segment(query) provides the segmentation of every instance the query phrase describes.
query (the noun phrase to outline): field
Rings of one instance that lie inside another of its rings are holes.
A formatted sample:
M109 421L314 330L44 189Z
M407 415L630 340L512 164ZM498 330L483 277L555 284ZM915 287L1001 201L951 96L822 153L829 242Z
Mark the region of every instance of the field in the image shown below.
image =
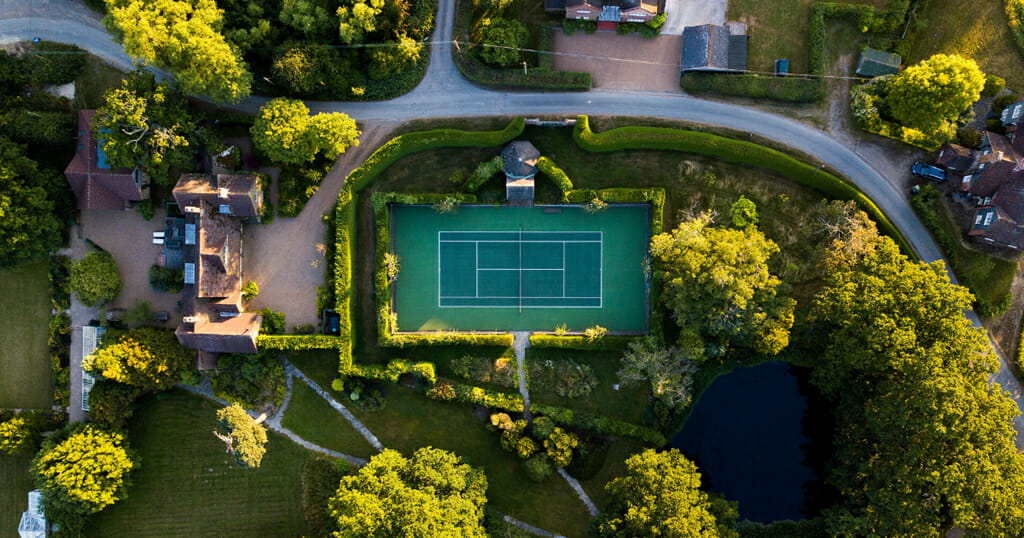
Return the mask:
M14 269L0 270L0 373L0 407L13 408L48 408L53 404L51 376L47 346L48 330L51 308L48 289L47 262L34 262Z
M727 21L738 20L747 24L747 33L750 37L748 48L748 64L750 70L766 72L772 72L774 59L789 58L790 73L807 73L808 22L810 9L815 0L781 0L773 2L766 2L762 0L729 0L728 5ZM865 4L883 8L888 0L844 0L844 3ZM955 13L963 13L959 10L949 11L951 16Z
M31 458L26 456L14 457L0 454L0 537L18 537L17 529L22 514L27 508L27 493L35 487L28 471Z
M910 58L905 58L904 65L916 63L938 53L957 54L975 59L982 71L1002 77L1007 80L1007 87L1019 91L1024 91L1024 59L1014 40L1006 20L1003 0L978 0L970 3L970 16L965 16L963 3L957 0L930 0L919 15L927 25L917 33Z
M280 536L301 536L305 531L301 502L301 469L310 452L271 432L267 452L260 469L245 469L234 465L232 456L226 453L223 444L211 434L216 426L215 413L219 406L213 402L176 390L161 397L147 396L142 400L129 425L130 444L141 458L141 467L133 476L127 499L112 506L92 518L86 532L91 536Z

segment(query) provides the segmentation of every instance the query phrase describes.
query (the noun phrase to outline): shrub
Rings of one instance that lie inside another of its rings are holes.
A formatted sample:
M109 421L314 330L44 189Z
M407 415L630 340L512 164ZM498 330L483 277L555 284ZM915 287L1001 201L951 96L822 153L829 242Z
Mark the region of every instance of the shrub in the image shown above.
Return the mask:
M781 102L802 103L816 102L824 99L826 92L825 86L820 80L795 76L778 77L769 75L726 73L688 72L680 78L680 87L688 93L724 95L757 99L768 99Z
M210 376L215 396L250 409L258 409L268 402L278 405L282 403L286 394L286 383L284 366L274 353L264 350L255 355L239 354L222 355L218 360L218 368Z
M376 365L365 365L353 364L346 373L351 376L367 378L397 383L402 375L411 374L419 377L431 385L436 383L437 379L433 363L425 362L414 362L402 359L396 359L389 362L386 366Z
M524 410L523 402L520 394L503 393L469 385L457 384L446 380L438 381L438 384L445 383L451 385L455 395L451 398L447 398L449 390L445 389L437 391L431 390L427 392L428 396L435 399L454 400L464 403L468 403L496 409L500 409L519 413Z
M529 376L531 387L544 387L555 392L560 396L570 398L582 397L590 393L600 383L590 366L579 362L573 359L563 360L529 360Z
M1012 92L1008 94L999 96L994 100L992 108L992 113L999 115L1008 106L1014 103L1018 100L1018 96Z
M180 293L184 285L184 271L179 269L157 265L151 265L149 272L149 282L152 289L159 292Z
M117 271L117 266L109 252L101 251L90 253L84 258L75 262L71 267L70 286L81 302L89 306L98 306L117 297L122 288L122 283Z
M577 32L581 27L581 20L575 19L565 19L561 21L562 30L565 35L570 36Z
M450 401L456 399L456 393L454 384L447 380L440 380L426 393L429 398L441 401Z
M270 349L294 351L298 351L316 349L339 349L345 345L345 340L340 337L321 335L305 335L301 336L291 335L260 335L257 339L257 346L261 349Z
M566 432L560 428L556 427L549 437L544 440L544 445L546 453L553 463L559 467L564 467L568 466L572 459L572 450L578 445L579 441L578 437L574 434Z
M551 459L543 452L532 457L524 462L524 468L528 477L531 481L540 483L548 480L556 473L551 463Z
M53 308L59 311L67 310L71 306L70 299L71 291L69 281L70 281L71 261L67 256L57 255L53 255L50 259L48 274L49 284L49 292L51 297Z
M132 415L133 411L131 406L142 391L136 387L108 380L100 380L94 386L89 395L89 419L113 430L120 430L124 428Z
M31 50L24 57L26 71L31 74L32 80L39 83L47 83L60 85L72 82L81 74L85 66L86 51L75 45L46 41L41 41L32 45Z
M477 357L466 355L459 358L452 359L449 364L452 372L459 376L478 383L490 383L505 387L513 388L518 386L518 378L516 364L513 359L504 357L496 359Z
M957 132L956 142L961 145L970 148L975 149L979 147L982 141L982 136L980 132L975 129L965 126L958 129Z
M538 160L537 165L538 169L552 180L563 194L573 190L573 184L563 170L555 165L555 163L545 156L541 156Z
M584 334L587 339L591 341L595 341L600 339L607 335L607 329L599 325L595 325L595 326L585 329Z
M543 334L532 334L530 338L530 346L540 348L574 349L579 350L625 350L630 343L639 337L629 336L605 336L597 340L582 336L562 336Z
M259 288L257 284L252 281L248 281L241 289L244 300L249 301L258 296L259 292Z
M284 333L286 328L285 319L285 314L280 312L273 311L268 307L258 312L262 317L262 324L260 330L260 335L279 335Z
M741 195L739 199L733 205L731 209L731 220L734 226L740 229L755 225L760 221L757 213L756 204L752 201Z
M555 426L554 422L549 418L545 416L539 416L534 418L532 426L533 436L539 439L545 439L553 433Z
M64 112L41 111L22 108L12 108L0 115L0 128L4 134L20 142L35 145L39 144L48 145L61 145L71 138L71 116Z
M501 171L504 165L503 158L499 155L491 159L483 162L478 165L471 174L465 185L465 190L472 192L476 192L480 188L490 179Z
M35 453L40 447L43 432L59 428L61 415L50 412L28 411L23 411L0 423L0 453L11 455L29 455Z
M1004 79L995 75L988 74L985 78L985 83L982 91L982 95L988 97L993 97L999 93L1005 88L1006 84Z

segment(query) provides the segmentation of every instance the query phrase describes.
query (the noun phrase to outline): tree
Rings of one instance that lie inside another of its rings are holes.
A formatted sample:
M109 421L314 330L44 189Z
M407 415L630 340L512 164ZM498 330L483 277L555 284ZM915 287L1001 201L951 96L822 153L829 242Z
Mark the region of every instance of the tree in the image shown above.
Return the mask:
M116 264L111 255L105 251L97 251L87 254L85 258L74 262L71 269L70 284L71 289L82 303L89 306L98 306L117 297L122 288L122 283L118 273Z
M479 42L483 45L479 53L482 60L490 64L503 67L507 67L517 64L520 59L520 48L526 45L529 35L528 31L523 24L516 20L500 18L484 18L479 23Z
M706 213L688 222L681 223L676 230L652 237L651 255L660 262L664 285L663 300L681 328L680 345L684 354L698 359L721 356L733 344L752 348L760 353L775 354L788 345L789 331L792 325L794 302L780 292L781 281L768 270L767 260L780 249L754 226L741 230L710 227L711 215Z
M969 105L978 99L985 83L985 78L974 60L954 55L937 54L928 59L908 68L898 75L889 83L887 101L893 116L905 126L930 133L945 129L967 109Z
M706 493L700 490L701 478L696 466L675 449L659 452L649 449L626 459L628 473L609 482L605 487L611 498L607 509L598 516L594 524L597 536L615 537L663 536L668 537L703 537L736 536L729 521L737 516L730 510L716 510ZM721 521L713 512L724 512Z
M814 224L803 228L801 242L817 245L812 252L823 274L841 267L848 268L855 264L864 257L873 253L879 240L876 224L852 201L842 201L834 200L820 202L811 212Z
M130 330L118 338L116 342L106 343L94 353L83 359L83 369L99 374L108 379L143 389L169 390L180 380L182 373L193 365L194 355L179 344L173 331L161 329L143 327Z
M262 459L266 452L266 444L268 440L265 427L261 424L266 415L257 420L252 419L241 406L235 404L221 409L217 413L220 427L227 432L227 437L217 436L228 443L228 451L234 454L237 464L252 468L260 467Z
M963 314L973 300L968 290L950 283L942 262L927 264L908 260L891 239L882 237L872 253L833 273L817 298L810 317L812 333L828 336L811 380L837 405L836 451L829 480L842 492L843 501L827 513L830 535L940 536L953 526L981 536L1011 536L1024 527L1024 455L1017 452L1012 421L1019 411L999 386L988 383L996 363L984 333L973 327Z
M398 33L395 41L386 43L382 46L373 48L369 53L370 63L368 70L369 77L378 81L404 72L419 60L423 45L403 33Z
M561 428L555 427L551 434L544 441L544 445L546 454L557 467L564 467L568 466L572 459L573 449L578 446L579 440L575 434L566 432Z
M25 156L23 148L0 136L0 266L10 266L42 256L59 245L61 224L54 215L54 204L48 197L46 183L57 179L40 171L35 162Z
M675 350L661 347L654 338L645 338L631 343L622 360L618 376L623 384L649 383L654 397L660 399L671 408L681 410L688 406L692 398L693 377L699 368L699 362L688 358L681 357Z
M428 447L419 449L408 460L395 450L386 449L374 456L357 474L343 477L335 496L329 500L329 511L339 526L333 535L338 538L399 536L414 537L448 536L485 537L485 531L481 524L486 498L487 481L483 471L464 464L459 457L449 452Z
M248 281L242 288L243 299L247 301L251 300L257 296L258 296L260 290L257 284L253 281Z
M759 218L757 213L756 204L752 201L741 195L739 199L733 205L731 209L731 219L734 226L741 229L758 224Z
M109 432L89 424L77 423L60 432L56 433L44 442L41 450L33 460L31 470L37 486L43 494L47 517L53 512L83 516L98 512L124 498L129 484L129 474L137 466L133 461L134 457L123 434Z
M354 121L346 115L341 113L319 114L310 118L308 109L302 101L283 98L271 100L262 108L250 131L254 144L272 160L281 163L302 164L311 162L321 153L327 158L332 159L345 152L349 146L358 145L359 132Z
M252 78L238 50L227 42L218 31L222 24L223 11L218 8L214 0L105 0L109 10L104 22L110 31L121 38L126 51L130 55L170 71L175 77L183 91L193 95L206 96L218 103L236 102L250 94Z
M124 428L133 413L131 406L142 391L140 388L105 379L96 382L89 394L89 420L112 430L120 430Z
M281 22L307 36L325 35L330 32L333 21L328 12L317 0L284 0L281 8L279 17Z
M342 42L347 44L360 43L364 41L367 34L376 30L376 17L381 14L384 0L356 0L350 8L342 6L337 9L337 14L339 18L339 35Z
M108 163L115 168L133 168L140 165L158 183L171 186L175 178L171 177L171 168L189 168L193 158L191 139L195 137L196 131L186 103L167 83L157 83L153 74L136 69L123 80L120 88L108 90L104 96L104 104L98 110L92 126L94 135L101 145Z

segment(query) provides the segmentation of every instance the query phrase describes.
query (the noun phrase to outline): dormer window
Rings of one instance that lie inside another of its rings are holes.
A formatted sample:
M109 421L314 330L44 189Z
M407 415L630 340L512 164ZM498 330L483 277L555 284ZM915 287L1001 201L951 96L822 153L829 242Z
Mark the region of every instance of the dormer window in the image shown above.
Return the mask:
M219 212L222 214L230 215L231 213L231 206L227 204L220 204L219 207Z

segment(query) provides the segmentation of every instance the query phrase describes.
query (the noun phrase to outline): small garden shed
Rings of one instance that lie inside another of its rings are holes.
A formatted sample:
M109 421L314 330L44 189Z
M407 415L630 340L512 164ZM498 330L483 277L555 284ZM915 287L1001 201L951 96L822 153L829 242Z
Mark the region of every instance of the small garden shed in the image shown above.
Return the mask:
M898 73L901 62L901 57L899 54L889 53L875 49L867 48L861 54L856 73L858 75L868 77L873 77Z

